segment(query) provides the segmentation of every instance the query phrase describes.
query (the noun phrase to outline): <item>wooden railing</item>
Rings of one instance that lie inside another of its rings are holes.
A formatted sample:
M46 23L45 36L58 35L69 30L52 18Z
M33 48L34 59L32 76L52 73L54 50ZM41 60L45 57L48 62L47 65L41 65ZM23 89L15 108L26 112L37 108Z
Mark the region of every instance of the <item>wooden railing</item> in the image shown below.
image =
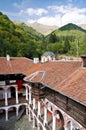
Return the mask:
M64 111L69 115L72 117L83 126L86 128L86 108L84 105L84 110L79 107L78 106L79 103L77 101L76 105L77 103L76 107L73 103L71 105L68 101L68 98L66 102L66 99L65 101L59 98L57 94L57 98L54 96L52 96L49 94L45 97L49 100Z

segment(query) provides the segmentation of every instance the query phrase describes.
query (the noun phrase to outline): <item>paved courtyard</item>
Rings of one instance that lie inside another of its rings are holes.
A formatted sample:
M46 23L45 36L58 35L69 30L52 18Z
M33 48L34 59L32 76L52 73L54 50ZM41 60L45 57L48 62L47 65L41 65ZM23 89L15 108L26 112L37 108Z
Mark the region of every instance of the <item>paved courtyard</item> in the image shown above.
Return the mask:
M32 122L28 122L28 118L25 114L21 119L17 121L13 120L13 119L6 122L1 119L0 120L0 130L36 130L38 129L36 128L33 129L32 126Z

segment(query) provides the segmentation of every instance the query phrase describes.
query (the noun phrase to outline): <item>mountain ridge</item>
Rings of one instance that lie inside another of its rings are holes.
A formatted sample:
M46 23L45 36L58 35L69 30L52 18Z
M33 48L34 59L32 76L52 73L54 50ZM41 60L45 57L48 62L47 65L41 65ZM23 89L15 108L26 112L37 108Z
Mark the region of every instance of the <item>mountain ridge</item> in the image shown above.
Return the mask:
M86 30L81 27L77 25L72 23L69 23L59 28L60 31L73 30L78 30L86 33Z
M77 29L75 30L79 29L78 30L86 31L86 25L84 24L85 25L81 24L83 25L78 25L71 23L66 24L60 27L53 25L55 26L50 26L41 24L36 22L32 23L25 23L27 26L31 27L37 31L38 32L44 35L45 36L49 35L51 33L56 30L61 30L61 28L65 27L63 26L67 26L71 24L72 24L72 26L70 30L74 28L72 28L73 26ZM15 21L14 23L21 24L22 22ZM68 30L69 30L69 29L68 28Z

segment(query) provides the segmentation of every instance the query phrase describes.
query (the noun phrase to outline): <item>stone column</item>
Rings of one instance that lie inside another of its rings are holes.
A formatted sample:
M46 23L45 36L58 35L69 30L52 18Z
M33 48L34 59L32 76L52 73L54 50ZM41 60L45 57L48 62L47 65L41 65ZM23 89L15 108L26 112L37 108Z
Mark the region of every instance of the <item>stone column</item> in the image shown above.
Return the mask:
M38 130L40 130L40 124L38 120L38 124L37 127L38 125Z
M47 123L47 104L45 104L44 107L44 127Z
M67 126L64 126L64 129L67 130L68 130Z
M8 102L7 95L7 89L3 90L5 91L5 106L8 106Z
M74 129L73 128L73 122L71 120L70 125L70 130Z
M26 106L26 115L28 115L28 106Z
M56 130L56 116L54 112L53 115L53 121L52 126L52 130Z
M35 117L33 113L33 128L35 128Z
M16 85L16 104L18 104L19 103L18 98L18 87Z
M30 106L32 102L31 101L31 87L29 87L29 122L31 122L31 110Z
M29 88L29 106L31 103L31 88Z
M18 116L18 106L16 109L16 116Z
M6 110L6 121L8 121L8 110Z
M40 101L38 101L38 117L42 116L41 115L41 108Z
M35 118L34 114L36 109L36 101L34 97L33 100L33 114L32 112L33 116L33 128L35 128Z
M33 99L33 110L37 109L36 108L36 101L34 97Z
M29 109L29 122L31 122L31 117L30 106Z
M28 87L26 85L26 99L28 102Z

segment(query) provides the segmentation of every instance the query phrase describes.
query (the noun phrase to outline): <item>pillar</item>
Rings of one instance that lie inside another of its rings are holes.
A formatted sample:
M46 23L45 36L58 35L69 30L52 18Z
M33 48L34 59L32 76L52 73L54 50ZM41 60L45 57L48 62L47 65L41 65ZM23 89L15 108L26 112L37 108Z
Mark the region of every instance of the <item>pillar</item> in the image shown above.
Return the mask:
M34 97L33 100L33 114L32 112L33 116L33 128L35 128L35 118L34 113L36 109L36 101Z
M31 122L31 111L30 113L31 109L30 111L31 99L31 88L29 86L29 122Z
M38 117L42 116L41 115L41 108L40 101L38 101Z
M16 85L16 104L18 104L19 103L18 98L18 87Z
M30 106L29 109L29 122L31 122L31 117Z
M52 130L56 130L56 115L54 111L53 114L53 121L52 126Z
M28 107L26 105L26 115L28 115Z
M31 103L31 88L29 88L29 106Z
M44 127L47 123L47 105L45 103L44 110Z
M35 128L35 118L33 113L33 128Z
M18 106L16 109L16 116L18 116Z
M8 102L7 95L7 89L5 89L5 106L8 106Z
M73 122L71 120L70 125L70 130L74 129L73 128Z
M38 121L38 125L36 126L38 126L38 130L40 130L40 123Z
M68 130L67 126L64 126L64 129L67 130Z
M28 102L28 87L26 87L26 99Z
M36 101L34 97L33 99L33 110L37 109L36 108Z
M8 110L6 110L6 121L8 121Z

